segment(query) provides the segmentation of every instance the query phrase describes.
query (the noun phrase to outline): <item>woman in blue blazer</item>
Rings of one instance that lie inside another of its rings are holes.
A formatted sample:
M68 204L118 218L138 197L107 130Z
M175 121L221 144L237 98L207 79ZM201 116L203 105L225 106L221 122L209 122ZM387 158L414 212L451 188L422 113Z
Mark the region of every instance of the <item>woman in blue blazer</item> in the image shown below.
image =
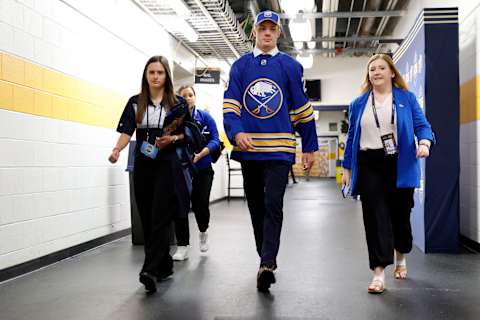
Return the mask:
M414 189L420 185L420 167L418 158L425 158L429 156L434 137L430 126L416 99L415 95L407 90L407 85L390 57L384 54L375 54L368 62L361 95L351 103L349 110L349 128L343 164L343 185L348 187L352 195L360 195L369 256L370 268L373 272L373 279L368 287L368 293L382 293L385 288L384 268L395 262L394 275L396 279L405 279L407 274L405 255L412 250L412 236L410 222L410 213L414 203L413 197Z

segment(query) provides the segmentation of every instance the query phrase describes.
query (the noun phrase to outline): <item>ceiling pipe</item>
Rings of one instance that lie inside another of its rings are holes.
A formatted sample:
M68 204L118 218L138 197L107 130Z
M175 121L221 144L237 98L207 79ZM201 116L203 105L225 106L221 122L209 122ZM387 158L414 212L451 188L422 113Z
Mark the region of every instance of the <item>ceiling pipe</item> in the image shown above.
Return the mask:
M382 35L389 21L390 17L382 17L379 26L375 35L377 36ZM395 7L398 1L399 0L389 0L386 10L393 10ZM376 43L378 44L378 47L376 51L377 53L379 52L382 45L377 42L374 42L373 41L372 46L375 46Z
M258 14L260 9L259 8L258 1L256 0L249 0L247 4L247 8L250 12L253 18L254 20L257 14Z
M328 34L332 37L335 37L336 33L336 26L337 18L332 18L331 21L331 25L330 34ZM332 0L331 11L334 12L338 11L338 8L339 0ZM331 49L335 49L335 42L330 42L330 47ZM330 57L334 57L336 53L332 53L331 52Z
M336 33L336 18L332 17L322 19L322 37L334 37ZM338 11L338 0L323 0L322 7L322 12L334 12ZM322 45L323 48L334 49L336 44L333 42L323 42ZM328 52L323 55L329 57L333 57L334 53Z
M280 5L278 0L269 0L270 4L271 10L275 12L280 13Z
M329 30L330 26L329 21L330 18L326 18L322 19L322 37L329 37ZM322 5L322 12L329 12L330 10L330 0L323 0ZM322 42L322 48L329 48L329 43L327 42ZM326 57L328 53L324 53L324 57Z
M359 37L366 36L372 36L371 32L375 22L376 17L368 17L363 20L361 26L360 25ZM382 0L372 0L368 2L367 9L369 11L377 11L379 10L382 3ZM365 41L359 41L358 46L358 47L363 48L367 47L367 42Z
M345 36L348 37L348 36L351 20L350 16L348 19L346 32ZM353 12L353 9L355 1L353 0L351 2L350 8L350 12ZM346 43L348 42L344 41L343 45L343 49L347 48L346 47Z
M236 58L240 57L238 50L234 47L230 41L225 35L223 31L218 24L213 18L212 16L201 1L202 0L194 0L194 2L200 9L204 15L209 21L217 30L221 36L223 40L234 54ZM229 63L227 59L227 63L231 64Z

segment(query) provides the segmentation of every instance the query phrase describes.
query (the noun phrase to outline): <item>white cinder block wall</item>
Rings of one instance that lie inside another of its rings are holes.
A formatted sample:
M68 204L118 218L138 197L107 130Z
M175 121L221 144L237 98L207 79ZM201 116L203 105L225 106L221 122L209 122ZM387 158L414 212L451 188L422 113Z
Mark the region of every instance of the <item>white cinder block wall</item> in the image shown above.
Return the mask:
M109 165L107 158L118 136L114 130L105 128L0 109L0 270L74 245L130 227L128 176L125 172L127 152L123 152L117 165ZM138 92L143 66L150 55L162 54L179 63L188 70L192 70L196 59L181 45L176 53L177 42L130 1L104 0L100 1L86 0L32 0L28 1L0 0L0 52L18 57L107 89L127 98ZM224 188L216 188L220 195ZM117 107L123 109L123 104Z
M366 65L368 61L368 57L343 57L329 58L317 56L314 61L314 66L310 69L306 69L304 73L306 79L321 79L321 103L314 102L314 105L319 105L321 109L323 105L332 105L336 106L340 105L347 106L357 97L360 95L360 89L366 70ZM343 111L323 111L319 113L319 117L316 122L317 134L321 136L338 135L341 142L345 140L345 135L340 133L341 125L341 121L345 119ZM329 122L334 122L338 124L336 132L329 131Z
M459 9L460 13L460 24L459 28L460 48L460 73L461 107L460 144L460 162L461 166L460 183L460 233L468 238L480 243L480 206L479 202L480 182L480 157L479 153L480 149L479 145L480 141L480 124L478 116L479 101L478 94L478 81L480 73L479 67L480 63L480 52L477 47L478 39L480 35L480 1L472 1L468 5L464 3Z
M223 96L225 85L222 80L219 84L196 84L195 87L197 97L196 101L197 103L197 107L210 113L210 114L216 122L219 133L224 132L223 125ZM217 200L226 196L226 181L228 172L226 165L225 157L222 156L213 166L215 173L210 198L211 201Z
M314 65L312 68L303 70L305 79L321 79L321 100L320 105L349 105L360 93L360 89L365 73L368 57L344 57L340 56L335 58L327 58L320 56L314 57Z
M317 135L322 136L341 136L341 121L346 120L343 111L323 111L319 113L319 118L316 122ZM331 131L329 124L332 123L337 123L337 131Z

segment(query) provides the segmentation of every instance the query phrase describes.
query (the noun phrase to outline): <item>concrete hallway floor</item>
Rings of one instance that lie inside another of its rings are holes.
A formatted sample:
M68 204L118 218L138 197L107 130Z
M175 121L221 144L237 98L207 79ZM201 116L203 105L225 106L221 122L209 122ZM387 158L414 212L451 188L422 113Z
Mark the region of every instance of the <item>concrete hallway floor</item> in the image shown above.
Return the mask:
M193 215L190 216L191 236L190 258L183 262L175 262L175 276L170 280L160 283L156 294L147 296L142 285L138 281L138 273L143 260L143 247L131 245L131 238L127 237L26 275L0 284L0 320L109 319L141 320L154 319L223 319L227 320L278 319L480 319L480 255L466 252L457 255L441 254L425 255L415 248L408 258L409 279L405 281L394 280L391 267L387 269L387 291L382 295L371 295L365 292L371 276L369 271L360 202L343 199L333 180L313 180L288 186L285 201L285 217L278 263L277 282L268 295L256 291L256 275L258 263L247 205L243 200L224 201L211 206L212 218L209 232L210 250L205 254L200 253L198 247L198 231Z

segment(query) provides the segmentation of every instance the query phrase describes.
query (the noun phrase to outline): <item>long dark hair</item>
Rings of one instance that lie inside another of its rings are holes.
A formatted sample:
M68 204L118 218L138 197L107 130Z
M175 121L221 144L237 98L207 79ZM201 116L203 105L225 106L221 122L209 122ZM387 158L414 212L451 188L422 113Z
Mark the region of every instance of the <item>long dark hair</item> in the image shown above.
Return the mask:
M141 87L141 91L139 95L137 112L136 115L136 122L141 123L143 119L148 103L150 96L150 92L149 85L147 79L147 69L150 64L157 62L161 63L165 70L166 76L164 85L164 89L163 102L166 102L166 108L173 107L177 103L177 99L174 91L171 73L169 66L168 61L164 56L152 56L147 62L144 68L142 78Z

